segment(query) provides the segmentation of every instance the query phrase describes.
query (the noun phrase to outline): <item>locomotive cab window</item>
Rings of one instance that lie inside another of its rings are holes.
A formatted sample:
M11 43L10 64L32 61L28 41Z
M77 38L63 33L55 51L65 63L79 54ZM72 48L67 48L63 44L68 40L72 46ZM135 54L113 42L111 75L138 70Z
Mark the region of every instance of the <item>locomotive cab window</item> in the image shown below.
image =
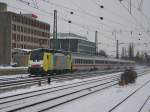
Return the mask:
M30 59L33 60L37 60L38 61L43 59L44 53L41 51L32 51L31 54Z

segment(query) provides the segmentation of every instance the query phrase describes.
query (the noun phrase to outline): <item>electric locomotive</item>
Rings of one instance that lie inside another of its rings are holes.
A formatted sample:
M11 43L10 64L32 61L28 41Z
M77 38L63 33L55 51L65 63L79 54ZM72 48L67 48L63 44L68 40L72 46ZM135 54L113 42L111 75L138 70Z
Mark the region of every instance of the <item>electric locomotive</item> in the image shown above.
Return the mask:
M32 50L29 57L28 67L28 71L30 74L31 75L42 76L44 75L56 73L56 74L70 71L72 70L72 58L69 52L66 52L58 50L50 49L41 48L33 50Z

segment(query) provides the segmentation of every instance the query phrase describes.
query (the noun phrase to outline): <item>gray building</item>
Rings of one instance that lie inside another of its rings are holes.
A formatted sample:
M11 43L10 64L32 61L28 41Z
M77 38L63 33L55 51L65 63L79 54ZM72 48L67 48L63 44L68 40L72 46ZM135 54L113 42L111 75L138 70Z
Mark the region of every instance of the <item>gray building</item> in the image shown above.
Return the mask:
M53 46L53 44L57 44L57 49L59 49L67 51L75 52L80 53L91 54L95 54L96 52L96 44L94 42L86 41L88 40L76 39L56 39L58 40L51 39L50 42L51 46Z
M46 23L39 21L34 18L36 16L32 14L26 16L22 14L17 14L12 12L2 11L2 9L0 8L1 9L0 12L0 64L10 64L13 60L13 52L12 52L14 48L31 49L33 49L41 47L46 48L50 47L49 36L50 38L50 25ZM1 7L1 4L0 6Z

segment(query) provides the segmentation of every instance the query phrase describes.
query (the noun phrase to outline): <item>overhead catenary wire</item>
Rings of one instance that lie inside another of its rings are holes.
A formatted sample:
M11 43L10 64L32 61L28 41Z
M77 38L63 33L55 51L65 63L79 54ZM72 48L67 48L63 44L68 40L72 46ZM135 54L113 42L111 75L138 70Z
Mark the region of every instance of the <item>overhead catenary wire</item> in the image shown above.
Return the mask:
M64 7L68 9L70 8ZM47 0L42 0L45 1ZM56 4L55 3L55 5L56 5ZM103 25L104 25L104 24L103 23ZM106 24L105 23L105 25L106 25Z
M146 21L149 25L150 27L150 23L148 18L144 13L142 10L138 10L140 8L137 8L133 3L132 5L132 9L133 7L136 11L137 9L137 12L138 12L144 17ZM126 2L129 4L127 0ZM144 0L142 0L142 1L143 1Z
M77 11L75 9L71 9L66 7L64 7L61 5L54 4L57 6L60 6L67 9L67 10L70 9L68 10L72 10ZM53 3L52 3L48 0L44 0L42 1L47 1L47 3L48 3L55 4ZM117 23L118 25L119 23L115 21L113 21L113 23ZM103 23L99 23L102 24L106 26L109 26ZM93 16L93 15L92 15L88 13L88 15ZM121 25L122 25L124 24L120 24ZM130 26L125 26L128 27ZM127 31L130 32L131 32L131 31ZM135 30L131 30L133 31ZM83 12L82 11L82 13L83 13ZM85 13L84 12L84 14L85 14ZM94 16L95 16L96 15L94 15ZM122 29L122 31L123 31L123 30ZM146 31L145 30L145 32L146 32Z
M132 14L131 13L128 13L132 17L133 20L135 20L136 23L141 27L141 29L144 29L146 33L145 34L146 34L145 36L140 36L139 39L141 41L141 40L144 40L140 38L145 38L146 40L145 41L150 41L149 39L149 34L146 31L147 29L145 29L145 27L142 25L142 23L139 22L136 17L135 18L132 11ZM124 7L126 10L125 5L122 2L120 2L122 6ZM147 39L145 37L147 37ZM128 2L125 2L128 3ZM139 31L139 32L141 32ZM140 33L139 34L140 35ZM148 35L146 36L146 35ZM127 10L128 11L128 10Z
M107 10L107 13L111 14L112 16L116 17L116 16L120 18L126 22L131 22L131 20L129 20L125 17L124 17L118 13L116 12L112 12L114 11L107 9L109 8L104 7L103 11L105 11L106 12ZM111 19L105 18L108 19L108 20L109 21L115 23L115 24L119 24L121 26L130 27L125 24L117 22L113 20L109 20ZM100 8L100 4L95 2L92 0L91 0L94 4ZM135 29L140 30L136 27L138 25L134 23L132 24L136 25L136 26L132 28Z
M134 14L129 14L136 22L142 29L145 29L145 27L132 15ZM125 8L124 4L121 2L120 2L123 7ZM128 3L128 2L127 1L127 3ZM147 30L145 30L145 31L146 31Z
M54 5L58 7L58 6L65 9L66 11L67 9L67 12L73 11L77 12L75 13L77 16L77 13L81 13L85 15L87 15L93 18L99 19L99 16L92 14L86 11L83 11L70 8L64 6L59 4L53 3L51 1L47 0L42 0L45 2L49 4ZM109 20L111 19L106 19L105 17L105 19L111 22L114 21L112 22L115 24L129 28L130 26L127 25L122 23L117 22L112 20L112 21ZM108 26L110 26L108 25L107 25L103 23L103 25ZM102 24L101 22L100 24ZM78 5L78 7L79 7L79 6ZM68 11L69 10L71 11ZM108 28L109 28L110 27L108 27Z

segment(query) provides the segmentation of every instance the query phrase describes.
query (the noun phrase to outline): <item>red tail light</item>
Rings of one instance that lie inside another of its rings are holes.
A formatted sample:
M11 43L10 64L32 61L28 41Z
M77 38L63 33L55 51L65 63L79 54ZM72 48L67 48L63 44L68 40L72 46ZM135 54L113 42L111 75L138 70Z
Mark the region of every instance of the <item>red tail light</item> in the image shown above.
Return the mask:
M38 68L42 66L39 65L32 65L33 68Z

